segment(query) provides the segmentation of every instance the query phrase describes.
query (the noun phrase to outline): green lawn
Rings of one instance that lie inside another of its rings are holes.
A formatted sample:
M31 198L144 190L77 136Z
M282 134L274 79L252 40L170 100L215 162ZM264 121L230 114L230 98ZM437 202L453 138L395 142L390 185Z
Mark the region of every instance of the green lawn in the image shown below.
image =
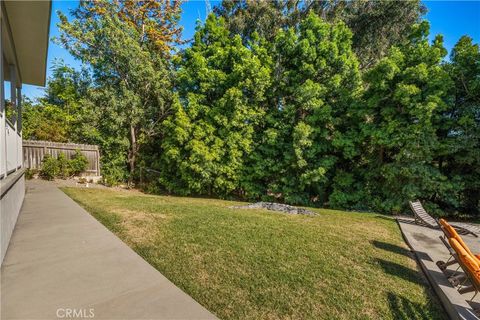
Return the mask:
M147 195L137 192L90 189L64 188L65 192L174 283L221 319L419 319L442 318L442 310L422 276L403 241L396 222L382 215L313 209L320 214L314 217L289 215L263 210L229 209L235 202L208 199Z

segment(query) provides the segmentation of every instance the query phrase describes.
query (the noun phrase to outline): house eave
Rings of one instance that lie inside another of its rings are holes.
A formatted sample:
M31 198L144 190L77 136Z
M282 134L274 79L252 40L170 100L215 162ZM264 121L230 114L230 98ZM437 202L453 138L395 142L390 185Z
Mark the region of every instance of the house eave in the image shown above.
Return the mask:
M50 22L51 12L51 1L2 1L8 22L14 49L12 54L15 56L9 58L10 61L14 61L17 65L19 73L19 80L25 84L44 86L46 82L46 72Z

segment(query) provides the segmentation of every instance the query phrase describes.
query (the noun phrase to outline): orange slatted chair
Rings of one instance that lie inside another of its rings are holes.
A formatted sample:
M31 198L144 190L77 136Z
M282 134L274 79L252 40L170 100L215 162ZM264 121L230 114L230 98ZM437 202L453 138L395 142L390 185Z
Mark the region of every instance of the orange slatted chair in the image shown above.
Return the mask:
M447 240L451 238L456 239L471 256L480 263L480 255L475 255L466 244L457 232L448 222L443 219L438 220L441 229L445 235L439 237L449 251L450 255L449 259L445 262L441 261L437 261L436 264L442 271L445 271L448 267L457 263L456 253L451 246ZM451 276L451 280L455 282L452 283L456 283Z
M447 222L443 219L440 219L439 222L442 227L442 229L447 237L448 238L452 238L456 239L459 244L480 264L480 256L479 254L475 255L466 244L463 239L462 239L454 228Z
M471 285L467 287L463 287L458 290L461 294L474 291L475 293L474 297L480 290L480 264L471 254L467 252L461 244L453 237L449 239L449 243L453 249L457 254L458 261L463 270L470 281Z

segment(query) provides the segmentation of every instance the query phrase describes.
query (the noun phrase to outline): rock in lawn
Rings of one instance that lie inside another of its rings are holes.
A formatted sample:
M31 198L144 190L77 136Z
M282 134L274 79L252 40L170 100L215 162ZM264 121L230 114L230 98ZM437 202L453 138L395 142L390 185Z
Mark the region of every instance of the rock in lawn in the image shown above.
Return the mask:
M230 208L243 209L266 209L268 210L280 212L292 214L312 215L316 215L317 214L313 212L303 208L299 208L294 206L283 204L268 202L259 202L251 204L242 206L233 206Z

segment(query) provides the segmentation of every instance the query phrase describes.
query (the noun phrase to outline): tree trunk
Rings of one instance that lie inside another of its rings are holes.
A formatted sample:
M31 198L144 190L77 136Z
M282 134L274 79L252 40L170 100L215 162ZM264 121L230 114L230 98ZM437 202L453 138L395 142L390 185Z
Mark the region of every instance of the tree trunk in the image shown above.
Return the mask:
M135 170L136 161L136 157L138 149L138 147L136 139L135 127L132 125L130 125L130 137L131 143L128 160L129 162L130 175L129 179L130 183L133 179Z
M384 162L384 148L382 145L379 150L379 156L378 154L379 158L380 164L383 164Z

